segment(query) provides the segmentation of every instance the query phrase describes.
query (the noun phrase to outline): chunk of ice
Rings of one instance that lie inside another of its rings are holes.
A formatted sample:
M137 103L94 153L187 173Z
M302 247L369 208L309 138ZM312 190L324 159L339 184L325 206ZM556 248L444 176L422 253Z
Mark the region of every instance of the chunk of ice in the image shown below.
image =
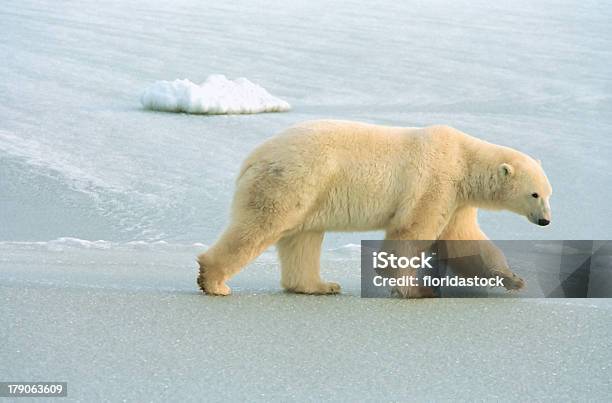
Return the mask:
M239 78L235 80L229 80L223 75L210 75L203 84L198 85L186 79L170 81L157 81L145 90L141 96L141 103L147 109L172 112L184 112L198 114L248 114L266 112L281 112L290 110L290 104L270 94L267 90L245 78Z

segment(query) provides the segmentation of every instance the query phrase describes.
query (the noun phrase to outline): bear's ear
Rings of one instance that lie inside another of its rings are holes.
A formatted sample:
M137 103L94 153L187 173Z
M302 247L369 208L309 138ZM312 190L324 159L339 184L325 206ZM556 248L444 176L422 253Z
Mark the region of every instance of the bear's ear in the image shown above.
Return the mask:
M541 160L537 159L536 158L537 163L541 166L542 164Z
M504 177L508 177L513 175L514 173L514 169L511 164L506 163L502 163L499 167L499 172L500 176Z

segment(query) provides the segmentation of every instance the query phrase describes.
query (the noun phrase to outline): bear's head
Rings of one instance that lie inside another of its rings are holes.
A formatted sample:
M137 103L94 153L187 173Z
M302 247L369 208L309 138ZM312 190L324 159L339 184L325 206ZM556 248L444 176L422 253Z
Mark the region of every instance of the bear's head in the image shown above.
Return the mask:
M501 163L498 167L499 188L497 190L497 201L503 208L524 216L532 223L542 226L548 225L551 221L551 210L549 201L552 193L552 188L540 162L518 152L510 158L508 162Z

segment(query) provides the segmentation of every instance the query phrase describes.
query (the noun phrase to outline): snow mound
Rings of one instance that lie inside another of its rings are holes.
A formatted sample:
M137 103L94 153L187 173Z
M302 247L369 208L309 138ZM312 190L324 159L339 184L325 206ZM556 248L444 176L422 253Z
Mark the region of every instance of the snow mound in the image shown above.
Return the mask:
M203 84L198 85L188 80L158 81L145 90L141 96L141 102L144 108L153 110L173 112L184 112L198 114L248 114L266 112L281 112L290 110L290 104L272 95L262 87L244 78L239 78L235 80L229 80L223 75L210 75Z

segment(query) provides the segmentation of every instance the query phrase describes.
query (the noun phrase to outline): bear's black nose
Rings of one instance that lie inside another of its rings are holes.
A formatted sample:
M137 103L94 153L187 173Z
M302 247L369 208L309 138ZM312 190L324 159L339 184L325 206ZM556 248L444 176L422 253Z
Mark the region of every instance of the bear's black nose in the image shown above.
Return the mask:
M550 222L549 220L545 219L539 219L538 221L538 225L543 226L547 226Z

